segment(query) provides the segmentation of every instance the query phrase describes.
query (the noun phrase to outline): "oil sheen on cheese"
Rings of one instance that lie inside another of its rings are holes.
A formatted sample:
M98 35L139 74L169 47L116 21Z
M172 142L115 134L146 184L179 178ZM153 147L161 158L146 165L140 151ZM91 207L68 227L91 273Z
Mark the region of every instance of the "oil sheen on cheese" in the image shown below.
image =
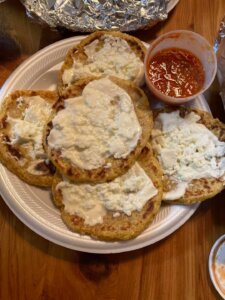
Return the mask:
M196 123L201 119L198 115L192 112L185 116L185 118L180 117L178 110L170 113L160 113L156 119L155 123L155 127L153 131L153 146L157 153L165 175L177 184L176 188L163 195L164 200L174 200L183 196L189 183L194 179L207 178L219 178L224 176L225 170L225 160L224 156L225 152L225 143L218 140L216 136L202 124Z
M8 116L7 120L11 126L11 144L17 144L22 145L27 148L32 159L45 158L47 157L44 151L42 143L43 133L43 128L45 124L51 113L51 105L44 100L44 99L39 96L34 96L30 97L21 97L20 101L25 101L30 104L25 110L22 118L13 118Z
M135 163L133 167L131 167L127 173L117 178L110 182L106 183L95 184L95 185L79 183L72 183L68 181L62 181L57 185L56 189L61 190L64 207L66 212L72 215L76 214L85 220L85 223L91 226L103 222L103 219L107 212L112 212L114 217L116 217L123 213L130 216L133 211L140 211L146 203L149 200L158 193L151 180L146 174L139 164Z
M51 149L60 149L62 158L66 159L74 165L80 168L89 170L104 166L106 158L110 157L119 158L124 158L128 156L132 150L134 150L142 134L142 130L136 115L132 101L129 95L117 85L107 78L91 81L83 90L82 96L65 100L65 108L59 111L52 121L53 126L48 137L48 144Z
M85 53L87 57L87 61L83 62L78 60L74 60L73 67L64 71L62 79L64 84L69 84L73 81L90 76L94 76L111 75L124 79L133 81L136 77L136 80L141 82L144 77L144 65L140 58L133 52L128 43L124 40L118 37L114 37L109 35L105 35L98 40L95 40L84 48ZM99 43L103 43L100 48Z

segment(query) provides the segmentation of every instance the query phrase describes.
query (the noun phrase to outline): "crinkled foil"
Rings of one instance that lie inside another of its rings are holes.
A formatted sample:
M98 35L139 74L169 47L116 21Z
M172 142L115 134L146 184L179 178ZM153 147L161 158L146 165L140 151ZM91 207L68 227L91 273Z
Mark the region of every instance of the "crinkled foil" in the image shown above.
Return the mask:
M103 29L110 30L130 31L139 29L148 28L160 21L161 21L167 18L167 5L170 0L107 0L20 0L26 7L28 15L36 17L43 22L47 23L50 27L57 28L63 27L73 31L90 32Z
M217 53L217 61L218 67L217 72L217 76L220 84L221 90L220 94L223 102L224 107L225 109L225 16L221 22L220 27L217 38L215 43L214 48Z

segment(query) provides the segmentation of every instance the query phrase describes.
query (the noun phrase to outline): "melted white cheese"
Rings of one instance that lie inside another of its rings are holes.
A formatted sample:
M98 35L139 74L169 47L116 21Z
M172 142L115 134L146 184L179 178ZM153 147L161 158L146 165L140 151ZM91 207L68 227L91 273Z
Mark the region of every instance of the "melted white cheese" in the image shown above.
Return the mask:
M137 118L132 101L128 94L122 89L107 78L103 78L89 83L84 89L81 97L72 98L65 100L65 108L59 111L52 121L53 126L48 137L48 144L51 149L60 149L62 157L68 160L73 164L81 168L89 170L97 168L104 165L106 158L112 156L115 158L125 158L136 146L141 136L142 130Z
M46 156L42 144L43 132L43 128L46 122L50 115L51 111L51 105L39 96L35 96L31 97L25 97L29 105L24 112L23 119L15 118L8 116L7 120L11 126L11 137L10 135L11 144L17 144L22 145L27 148L32 159L41 158Z
M218 140L218 138L209 130L203 125L196 122L201 118L193 112L189 114L184 118L179 117L179 111L169 113L160 113L157 118L155 124L155 128L153 132L153 144L155 149L158 153L158 157L164 170L164 174L178 184L176 189L164 194L164 199L169 200L174 200L183 196L188 185L193 179L208 178L219 178L225 175L225 161L224 157L225 151L225 143Z
M170 192L165 192L163 195L163 200L173 200L181 198L185 193L186 190L188 186L188 183L186 182L177 182L175 188L169 191Z
M128 43L124 40L117 37L110 36L104 35L100 40L104 44L99 50L98 47L99 40L95 40L91 43L83 48L87 56L87 60L84 65L83 61L74 60L73 67L64 71L62 78L64 84L69 84L73 81L90 76L94 76L111 75L124 79L128 80L132 80L136 79L136 83L140 85L143 81L144 75L144 65L140 58L133 52Z
M94 225L98 223L102 223L104 217L108 211L112 212L114 217L118 217L122 212L129 216L130 216L133 211L140 211L146 203L149 200L158 193L151 180L146 174L139 164L135 162L135 165L125 174L117 178L110 182L92 185L90 184L86 184L72 183L68 181L63 181L58 184L56 188L61 190L65 211L72 215L76 214L85 220L85 224Z

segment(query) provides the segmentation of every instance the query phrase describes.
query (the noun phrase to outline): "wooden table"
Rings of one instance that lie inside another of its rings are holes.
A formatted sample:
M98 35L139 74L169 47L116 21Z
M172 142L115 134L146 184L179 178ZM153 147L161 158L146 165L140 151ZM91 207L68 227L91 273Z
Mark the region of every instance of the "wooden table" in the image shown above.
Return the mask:
M45 300L66 299L87 300L114 299L169 300L220 299L210 280L207 267L209 251L216 239L225 232L225 191L214 198L202 204L193 216L177 231L163 240L151 246L132 252L113 255L96 255L81 253L63 248L48 241L37 235L16 218L3 201L0 201L0 300L29 299L41 299ZM0 58L0 86L9 75L22 61L41 48L55 41L75 34L54 32L33 22L26 17L24 8L19 1L8 0L0 5L0 30L6 31L19 42L22 50L20 55L8 61ZM225 12L225 0L181 0L175 9L169 14L169 18L148 31L140 31L133 33L148 43L161 33L176 29L190 29L202 34L213 44L221 20ZM225 120L223 108L218 92L218 86L215 82L209 93L209 102L214 115L220 117L221 120Z

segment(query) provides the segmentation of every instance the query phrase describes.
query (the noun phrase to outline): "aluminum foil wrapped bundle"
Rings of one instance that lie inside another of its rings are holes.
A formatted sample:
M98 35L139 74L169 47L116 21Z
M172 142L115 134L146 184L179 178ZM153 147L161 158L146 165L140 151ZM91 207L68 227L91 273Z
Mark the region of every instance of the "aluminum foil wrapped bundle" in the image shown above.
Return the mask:
M217 74L221 89L220 95L221 95L224 107L225 109L225 16L221 22L219 32L215 43L214 48L217 53L217 57L218 69Z
M29 15L37 17L42 21L46 23L51 27L56 28L62 27L73 31L90 32L103 29L110 30L130 31L139 29L148 28L160 21L161 21L167 18L167 6L170 0L119 0L21 0L25 6Z

